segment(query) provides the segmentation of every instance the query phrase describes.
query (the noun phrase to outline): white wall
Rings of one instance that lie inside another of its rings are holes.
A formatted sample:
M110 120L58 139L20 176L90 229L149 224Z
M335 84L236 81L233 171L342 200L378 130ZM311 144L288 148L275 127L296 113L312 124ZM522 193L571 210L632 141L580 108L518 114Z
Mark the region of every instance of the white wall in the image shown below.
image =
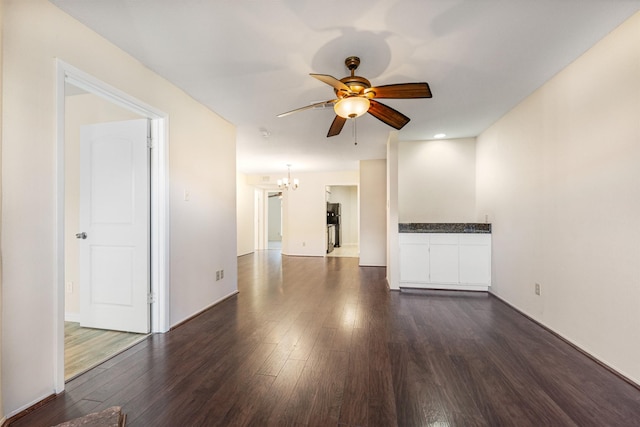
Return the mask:
M386 169L386 160L365 160L360 162L360 209L361 213L360 224L360 258L359 265L364 266L385 266L387 249L387 217L386 206L387 202Z
M54 389L56 358L54 335L57 293L55 277L56 183L55 112L55 57L60 59L133 96L169 115L170 237L170 323L175 324L237 290L235 131L233 126L111 44L70 17L45 0L13 0L4 3L3 36L3 144L2 167L3 201L1 243L3 256L2 345L2 393L5 415L10 416L51 394ZM215 283L215 270L225 269L225 279ZM184 189L191 191L191 201L183 201Z
M326 186L341 185L359 185L358 171L344 171L342 172L292 173L292 178L299 178L300 186L297 190L284 190L283 205L283 236L282 253L288 255L326 256Z
M67 96L65 100L65 235L65 282L72 284L71 291L65 291L65 319L71 321L78 321L80 306L79 266L79 242L75 237L75 233L80 231L79 226L80 172L80 129L82 125L141 118L138 115L115 105L93 94L80 94L72 96Z
M640 382L640 341L637 334L640 321L640 275L638 271L640 256L640 196L640 14L636 14L478 137L477 154L477 209L479 217L488 214L493 226L493 292L639 384ZM541 285L541 296L534 295L535 282Z
M390 289L399 290L399 237L398 226L399 222L398 217L398 171L399 167L398 162L398 131L391 131L387 143L386 176L387 199L386 201L386 247L387 283Z
M237 189L237 255L240 256L253 252L255 248L255 212L254 207L255 191L255 187L251 185L247 182L247 175L238 172L236 181Z
M449 223L462 222L476 222L475 199L475 162L475 138L423 141L400 141L398 145L398 161L401 166L398 170L398 207L399 223L417 222Z

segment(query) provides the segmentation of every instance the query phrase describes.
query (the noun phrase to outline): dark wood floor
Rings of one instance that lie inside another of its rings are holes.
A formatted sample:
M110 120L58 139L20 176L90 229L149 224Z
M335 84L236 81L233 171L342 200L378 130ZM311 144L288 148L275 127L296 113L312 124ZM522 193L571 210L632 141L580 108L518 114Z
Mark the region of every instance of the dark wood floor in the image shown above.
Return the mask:
M152 336L109 361L69 382L66 392L34 412L16 421L13 426L47 426L115 405L122 405L129 426L234 426L239 425L392 426L640 426L640 392L493 297L483 294L459 293L390 293L385 285L383 268L358 268L357 259L282 257L275 250L239 257L239 294L169 333Z

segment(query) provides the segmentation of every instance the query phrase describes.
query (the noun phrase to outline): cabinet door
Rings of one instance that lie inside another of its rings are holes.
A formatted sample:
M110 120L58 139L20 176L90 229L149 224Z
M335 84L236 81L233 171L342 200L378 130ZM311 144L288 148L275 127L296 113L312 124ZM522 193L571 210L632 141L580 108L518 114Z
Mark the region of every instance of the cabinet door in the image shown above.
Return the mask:
M438 283L457 284L459 277L458 271L459 267L458 252L458 244L440 243L431 243L430 248L430 283Z
M460 245L460 284L477 284L490 285L490 245Z
M429 244L413 243L405 243L400 245L400 282L412 282L425 283L429 281Z

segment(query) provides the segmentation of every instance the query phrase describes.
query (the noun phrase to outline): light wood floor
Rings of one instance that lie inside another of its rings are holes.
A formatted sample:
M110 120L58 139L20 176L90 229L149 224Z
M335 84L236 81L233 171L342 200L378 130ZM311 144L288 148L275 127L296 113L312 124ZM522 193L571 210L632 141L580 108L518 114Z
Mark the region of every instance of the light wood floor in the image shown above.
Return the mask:
M341 247L337 247L331 252L327 254L327 257L344 257L359 258L359 249L358 245L342 245Z
M64 393L12 423L11 427L45 427L117 405L127 414L127 426L311 426L334 427L360 426L539 427L640 426L640 391L487 293L451 292L389 292L383 267L359 267L357 258L311 257L286 257L275 251L263 251L238 258L238 294L165 334L154 334L119 355L67 383Z
M73 322L65 322L65 381L74 377L105 361L127 348L143 339L148 335L115 331L87 328L80 327L79 323Z

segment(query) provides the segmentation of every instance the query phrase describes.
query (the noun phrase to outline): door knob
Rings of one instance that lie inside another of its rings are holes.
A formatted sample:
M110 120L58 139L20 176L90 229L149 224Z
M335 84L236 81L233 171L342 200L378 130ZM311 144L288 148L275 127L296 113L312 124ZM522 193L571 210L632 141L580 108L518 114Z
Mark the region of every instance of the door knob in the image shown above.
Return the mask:
M86 239L87 237L87 236L86 232L82 232L80 233L76 233L75 235L77 239Z

